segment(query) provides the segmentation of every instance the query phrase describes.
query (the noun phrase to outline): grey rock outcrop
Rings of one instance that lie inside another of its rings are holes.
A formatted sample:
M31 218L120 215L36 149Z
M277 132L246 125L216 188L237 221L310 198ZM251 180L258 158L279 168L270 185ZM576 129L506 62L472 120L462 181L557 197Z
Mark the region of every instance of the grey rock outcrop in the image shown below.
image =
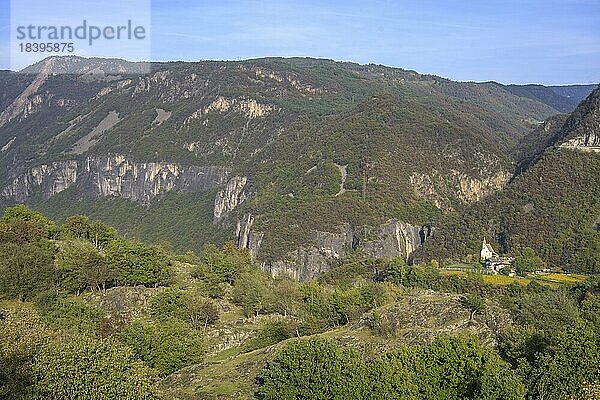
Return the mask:
M252 228L254 221L254 216L251 214L246 214L242 219L237 221L235 236L238 248L247 250L250 255L254 257L258 254L264 235L262 232L254 230Z
M88 157L82 169L81 178L78 183L85 190L90 194L100 197L107 196L117 196L144 203L148 203L155 197L170 191L187 192L193 192L211 189L220 185L225 181L228 175L227 167L211 166L187 166L161 162L139 163L132 162L120 155L103 157Z
M25 117L33 113L36 107L37 109L42 99L41 95L34 99L36 93L46 81L52 70L55 60L51 58L41 63L41 66L38 74L28 87L0 114L0 128L15 118L21 116Z
M564 148L576 149L577 150L589 152L600 152L600 133L589 132L585 134L568 140L560 145L559 147Z
M96 197L116 196L147 204L157 196L171 191L192 192L207 190L223 184L228 177L229 168L217 166L189 166L160 162L140 163L131 161L121 154L97 157L87 157L84 161L70 160L36 166L13 178L12 182L2 190L2 197L19 202L25 202L38 192L44 197L48 198L70 187L75 185L81 194Z
M1 196L19 202L25 202L39 190L46 199L63 191L73 185L77 181L78 175L78 165L76 161L61 161L37 166L14 178L10 184L3 188Z
M218 192L217 196L215 197L214 210L214 221L215 223L222 219L228 213L234 209L240 204L244 202L247 199L248 195L244 190L247 182L247 177L234 176L229 181L224 189Z
M329 270L330 268L330 260L317 247L311 247L307 248L299 248L294 252L289 255L287 259L263 265L263 269L275 277L280 276L285 276L298 281L307 281Z
M421 244L423 240L421 236L423 228L418 227L395 220L390 220L387 223L380 225L377 239L370 241L366 241L363 245L365 253L372 257L379 258L383 257L388 258L404 257L408 260L410 256Z
M330 269L332 261L345 258L349 250L362 249L367 256L391 258L401 257L410 263L413 252L426 240L431 236L431 228L427 226L420 227L411 225L397 220L391 220L377 227L374 239L366 240L361 240L359 235L348 224L341 227L339 233L314 231L311 246L301 247L291 253L283 260L263 264L263 268L273 276L287 276L300 281L307 281Z

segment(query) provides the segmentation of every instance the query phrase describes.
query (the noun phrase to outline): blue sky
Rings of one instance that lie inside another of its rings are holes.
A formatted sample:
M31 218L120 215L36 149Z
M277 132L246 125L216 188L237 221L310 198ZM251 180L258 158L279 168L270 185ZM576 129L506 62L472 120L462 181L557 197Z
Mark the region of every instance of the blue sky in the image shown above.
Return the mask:
M405 1L263 0L201 1L183 0L152 0L152 59L160 60L242 59L269 56L307 56L395 66L438 75L457 80L494 80L505 83L529 83L560 84L600 82L600 0L547 0L493 1L439 0ZM9 0L0 0L0 68L8 68L9 5Z

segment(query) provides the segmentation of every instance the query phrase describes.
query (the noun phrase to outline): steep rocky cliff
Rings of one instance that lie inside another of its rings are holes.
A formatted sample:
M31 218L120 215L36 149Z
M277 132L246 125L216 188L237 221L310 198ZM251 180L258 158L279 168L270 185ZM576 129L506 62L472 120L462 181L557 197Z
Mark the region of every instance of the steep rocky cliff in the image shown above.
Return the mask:
M23 173L13 178L11 183L2 189L1 193L3 197L19 202L26 202L37 192L48 198L63 191L71 186L77 181L79 168L77 161L72 160L70 161L61 161L44 164L34 167Z
M102 157L89 157L80 161L72 160L39 165L13 178L11 183L2 190L2 196L18 202L25 202L37 194L48 198L74 185L81 194L98 197L113 196L120 197L147 204L155 197L170 191L190 192L206 190L219 186L226 180L229 170L224 167L214 167L184 166L168 163L140 163L132 162L122 155L114 155Z
M245 201L248 195L244 190L247 182L247 177L243 177L235 176L229 180L225 188L219 191L215 199L214 212L214 221L217 222L226 216L229 212L234 210L239 205Z
M561 147L574 149L591 152L600 152L600 89L596 89L586 100L582 102L574 112L570 116L565 123L557 141Z
M428 226L417 227L397 220L391 220L376 227L369 238L361 238L361 234L347 225L340 227L339 233L317 231L313 232L310 246L303 246L290 253L282 260L262 264L263 268L268 271L274 276L289 276L297 280L306 281L315 277L331 268L332 262L345 258L350 250L362 250L365 255L376 258L385 258L392 259L398 257L410 262L413 254L431 235L432 229Z

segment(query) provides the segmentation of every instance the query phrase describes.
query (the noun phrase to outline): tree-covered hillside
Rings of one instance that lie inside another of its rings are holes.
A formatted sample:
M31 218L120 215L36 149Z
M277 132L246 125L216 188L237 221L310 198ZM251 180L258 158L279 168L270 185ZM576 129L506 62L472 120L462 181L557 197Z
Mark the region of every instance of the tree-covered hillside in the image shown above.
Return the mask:
M553 267L573 271L592 273L600 273L600 155L594 142L600 125L600 89L596 89L568 118L555 118L547 122L544 127L529 135L528 148L523 147L522 170L502 191L440 222L434 238L422 249L421 256L456 260L468 257L472 259L479 253L482 237L492 239L503 253L517 254L524 248L532 248Z
M505 88L515 95L537 100L552 107L562 113L570 113L595 89L597 85L576 85L552 86L532 85L506 85Z

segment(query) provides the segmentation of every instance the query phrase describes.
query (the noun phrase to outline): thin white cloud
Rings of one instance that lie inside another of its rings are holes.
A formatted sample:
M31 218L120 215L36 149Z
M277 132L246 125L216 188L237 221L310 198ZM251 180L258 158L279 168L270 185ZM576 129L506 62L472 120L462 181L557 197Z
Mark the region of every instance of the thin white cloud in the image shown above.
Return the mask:
M181 38L195 40L195 41L206 42L213 42L218 41L218 38L214 36L206 36L190 34L186 33L172 32L165 32L167 33L162 33L162 35Z

